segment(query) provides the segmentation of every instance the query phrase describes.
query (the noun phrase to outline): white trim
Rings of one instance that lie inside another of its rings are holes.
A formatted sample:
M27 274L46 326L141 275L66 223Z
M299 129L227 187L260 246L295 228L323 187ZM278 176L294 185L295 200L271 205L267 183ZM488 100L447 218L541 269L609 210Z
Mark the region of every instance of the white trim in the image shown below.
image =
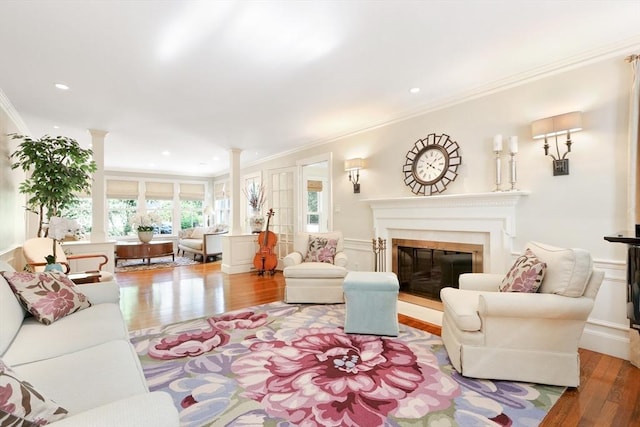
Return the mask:
M26 135L30 135L30 132L28 128L18 112L4 92L0 88L0 108L2 108L8 116L10 120L14 123L20 133Z
M341 133L304 144L286 151L269 156L248 163L243 167L248 167L289 156L299 152L384 127L398 123L432 112L437 111L532 82L538 80L620 55L626 55L640 46L640 36L636 36L614 44L584 52L547 65L530 70L499 80L494 81L456 94L446 99L441 99L430 105L423 106L415 110L400 112L394 118L369 125L354 131ZM219 176L229 172L218 172Z
M530 194L526 191L514 191L512 192L499 192L441 195L422 197L401 197L381 199L366 199L362 201L370 205L373 213L374 235L387 240L387 245L391 246L393 238L404 238L436 241L479 244L483 246L483 272L505 272L510 264L513 242L516 235L516 206L522 198ZM386 264L389 271L392 264L391 250L386 252Z
M604 354L628 360L630 343L629 336L630 328L628 322L622 323L590 317L587 321L579 346L583 348ZM345 247L349 260L349 268L353 270L372 271L372 254L370 241L345 238ZM626 288L626 261L594 259L594 267L605 271L605 278L600 290L612 288L619 292ZM442 325L442 312L440 311L402 301L398 301L398 312L408 316L440 326ZM358 268L354 268L354 264L358 264ZM514 252L514 257L518 255Z

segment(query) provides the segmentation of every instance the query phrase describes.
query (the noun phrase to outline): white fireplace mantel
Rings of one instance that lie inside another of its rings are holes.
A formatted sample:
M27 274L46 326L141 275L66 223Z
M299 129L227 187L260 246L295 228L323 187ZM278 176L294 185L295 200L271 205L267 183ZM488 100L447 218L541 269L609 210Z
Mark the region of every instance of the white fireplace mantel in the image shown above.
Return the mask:
M483 255L483 271L504 273L511 263L512 242L516 234L516 208L519 201L530 194L528 191L496 192L391 198L367 199L362 201L369 203L373 212L374 236L385 239L390 243L391 239L396 238L482 244L484 248ZM391 253L387 253L387 266L391 265Z
M374 209L379 208L384 208L401 207L405 208L412 207L432 207L436 208L459 207L515 207L520 199L524 196L528 196L530 191L510 191L460 194L440 195L405 197L365 199L362 201L370 204Z

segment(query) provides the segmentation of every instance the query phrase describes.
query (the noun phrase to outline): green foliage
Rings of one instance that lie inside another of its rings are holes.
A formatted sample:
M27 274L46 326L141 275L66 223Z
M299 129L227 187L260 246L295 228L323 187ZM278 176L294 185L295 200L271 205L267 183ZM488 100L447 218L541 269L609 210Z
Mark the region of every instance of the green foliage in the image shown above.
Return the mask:
M92 158L92 151L88 149L83 149L74 139L62 136L53 137L46 135L39 139L33 139L27 136L10 133L9 137L23 141L10 157L16 161L10 166L14 169L20 168L27 173L27 179L19 185L19 191L28 196L26 208L39 215L39 222L38 237L43 236L43 225L53 216L59 216L62 210L74 203L78 200L77 193L90 193L92 181L92 175L96 170L96 165Z
M189 228L200 226L202 221L203 202L200 200L180 200L181 208L180 229L183 230Z
M109 225L108 230L108 235L111 237L124 236L132 234L134 230L131 224L131 220L137 211L137 200L125 199L107 199L108 207L108 221Z

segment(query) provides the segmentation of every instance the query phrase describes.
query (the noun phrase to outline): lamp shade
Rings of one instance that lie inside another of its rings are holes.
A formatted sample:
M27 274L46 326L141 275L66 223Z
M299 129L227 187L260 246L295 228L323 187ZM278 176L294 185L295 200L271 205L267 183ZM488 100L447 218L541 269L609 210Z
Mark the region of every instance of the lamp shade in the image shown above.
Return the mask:
M345 171L350 171L360 169L364 169L365 167L365 163L364 159L360 158L352 158L354 159L349 159L345 161Z
M212 215L214 212L214 211L211 205L207 205L204 210L204 214L208 216Z
M533 122L531 126L532 133L533 139L541 139L548 135L552 135L554 131L553 123L554 125L553 117L547 117L549 118L540 119Z
M531 126L533 139L541 139L545 137L549 137L568 133L569 132L576 132L582 130L582 113L578 111L563 114L534 121Z
M554 117L554 132L557 134L563 134L569 132L576 132L582 130L582 113L577 111L573 112L567 113Z

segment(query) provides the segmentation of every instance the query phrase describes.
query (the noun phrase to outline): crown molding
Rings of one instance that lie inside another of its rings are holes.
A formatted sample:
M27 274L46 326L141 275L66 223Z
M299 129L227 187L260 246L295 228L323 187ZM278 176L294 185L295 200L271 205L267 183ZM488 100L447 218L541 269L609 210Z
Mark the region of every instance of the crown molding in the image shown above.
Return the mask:
M14 123L17 128L19 133L26 135L31 134L28 128L15 108L4 92L0 88L0 107L8 116L10 120Z
M407 120L432 112L440 110L515 87L604 60L617 56L621 56L621 60L630 55L630 52L640 49L640 35L584 52L555 62L479 86L454 95L448 98L440 99L433 103L421 106L420 108L400 113L393 118L380 122L371 124L360 129L335 135L311 142L307 144L248 163L245 167L257 165L267 161L273 160L294 154L298 152L387 126Z

